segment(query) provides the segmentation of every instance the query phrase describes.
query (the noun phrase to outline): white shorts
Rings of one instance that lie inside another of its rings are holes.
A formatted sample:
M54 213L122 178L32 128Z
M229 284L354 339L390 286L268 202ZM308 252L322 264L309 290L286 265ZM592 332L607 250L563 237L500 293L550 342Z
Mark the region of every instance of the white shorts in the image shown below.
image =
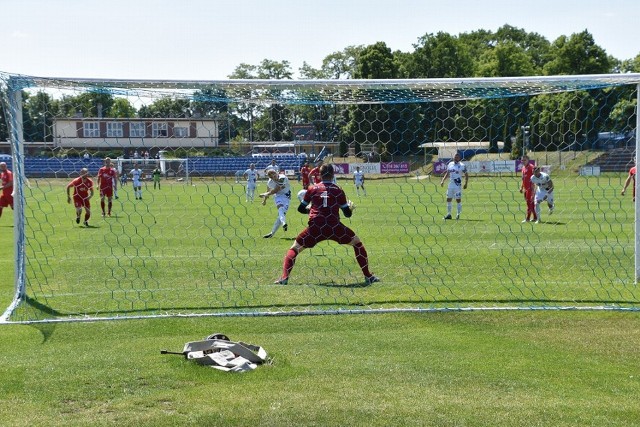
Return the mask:
M282 194L276 194L274 198L274 203L275 201L276 206L282 206L286 208L284 209L288 209L290 202L290 197L287 197L287 195Z
M545 190L538 189L537 191L536 189L535 200L536 204L542 203L542 202L546 201L551 205L555 204L554 203L554 191L548 192Z
M450 183L447 189L446 197L449 199L461 199L462 193L462 187L454 184Z
M256 182L247 182L247 189L250 190L255 190L257 186Z

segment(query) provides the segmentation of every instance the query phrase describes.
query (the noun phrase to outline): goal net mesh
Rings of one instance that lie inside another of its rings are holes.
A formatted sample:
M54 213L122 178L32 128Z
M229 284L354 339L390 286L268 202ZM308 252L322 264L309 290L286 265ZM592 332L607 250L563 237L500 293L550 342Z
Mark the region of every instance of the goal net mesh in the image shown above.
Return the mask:
M479 79L390 80L288 80L168 81L49 78L0 73L4 126L0 128L0 149L13 156L4 160L15 175L14 212L5 206L0 223L4 227L2 243L14 247L13 288L3 290L9 304L0 321L22 322L189 315L258 315L471 309L639 309L640 295L636 282L633 183L621 194L636 155L638 74ZM360 237L368 252L369 268L382 282L367 286L351 247L325 241L299 255L287 286L273 283L282 273L283 257L309 218L297 212L301 166L320 154L337 169L337 182L357 207L352 218L341 220ZM519 159L525 153L553 179L555 204L552 214L544 201L539 223L527 222ZM271 199L263 206L256 194L266 191L264 171L272 159L289 175L293 197L287 217L288 228L265 240L278 214ZM85 167L96 185L88 227L76 223L75 207L67 202L66 187ZM448 205L443 173L455 153L461 154L470 178L458 206L455 199ZM116 199L102 201L95 175L108 156L120 174ZM253 163L259 174L254 201L247 192L247 171ZM132 190L130 173L138 164L143 171L141 198ZM357 167L365 174L364 189L354 187L353 173ZM255 146L272 148L257 153Z

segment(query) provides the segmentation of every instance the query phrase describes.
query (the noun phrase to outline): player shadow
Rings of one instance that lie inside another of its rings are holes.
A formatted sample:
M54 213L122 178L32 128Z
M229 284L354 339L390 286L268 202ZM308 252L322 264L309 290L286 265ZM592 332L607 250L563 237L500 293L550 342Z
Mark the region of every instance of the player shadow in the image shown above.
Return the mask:
M540 224L547 225L555 225L557 226L562 225L566 225L566 223L565 222L555 221L543 221L545 220L541 221L537 224L533 224L536 225L542 225Z
M316 286L332 288L363 288L371 286L371 285L366 283L364 281L360 282L342 284L333 282L318 283L314 284L309 284L309 286Z
M460 218L458 219L446 220L442 220L445 222L449 222L453 223L460 222L483 222L483 220L479 219L472 219L464 218Z

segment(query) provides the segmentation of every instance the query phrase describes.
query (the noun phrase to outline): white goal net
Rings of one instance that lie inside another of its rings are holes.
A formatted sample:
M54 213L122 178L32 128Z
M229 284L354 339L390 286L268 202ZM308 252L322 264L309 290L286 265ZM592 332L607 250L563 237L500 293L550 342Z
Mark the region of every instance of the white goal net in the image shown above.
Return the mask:
M15 259L13 299L0 319L3 323L189 315L250 315L470 309L639 309L637 212L639 201L631 201L635 182L622 191L635 161L638 138L638 74L419 80L291 80L165 81L55 78L0 73L0 89L6 126L0 128L2 161L14 175L13 210L5 205L0 225L13 221L0 242L12 246ZM369 267L382 281L368 286L351 247L325 241L299 255L287 286L273 283L282 273L284 256L309 219L297 212L296 193L303 189L304 167L314 168L318 155L335 166L338 183L357 207L352 218L342 218L367 247ZM521 157L525 153L553 180L555 202L540 200L539 223L527 222L527 205L521 192ZM293 200L286 216L288 229L277 228L269 239L279 212L271 199L263 207L257 194L268 191L264 170L273 164L288 175ZM98 175L108 156L121 177L131 178L136 165L142 169L143 189L134 191L125 181L112 201L99 187ZM75 198L68 202L66 190L86 170L94 185L89 217L76 215ZM454 154L460 154L469 180L458 205L442 179ZM364 188L355 188L354 171L364 173ZM250 192L252 170L258 170L255 193Z

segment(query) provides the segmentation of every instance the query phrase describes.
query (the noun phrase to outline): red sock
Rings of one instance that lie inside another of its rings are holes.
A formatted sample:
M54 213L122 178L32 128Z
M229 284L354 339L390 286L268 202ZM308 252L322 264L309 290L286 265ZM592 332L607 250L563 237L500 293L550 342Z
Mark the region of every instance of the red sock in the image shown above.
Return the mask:
M368 268L368 256L364 245L360 242L354 246L354 250L357 262L358 262L365 277L369 277L372 275Z
M84 221L86 222L88 221L90 217L90 213L86 212L88 213L85 213Z
M293 249L289 249L286 255L285 256L283 264L283 273L282 278L288 278L290 273L294 266L296 257L298 253Z
M112 206L112 202L108 202L108 213L111 214Z

